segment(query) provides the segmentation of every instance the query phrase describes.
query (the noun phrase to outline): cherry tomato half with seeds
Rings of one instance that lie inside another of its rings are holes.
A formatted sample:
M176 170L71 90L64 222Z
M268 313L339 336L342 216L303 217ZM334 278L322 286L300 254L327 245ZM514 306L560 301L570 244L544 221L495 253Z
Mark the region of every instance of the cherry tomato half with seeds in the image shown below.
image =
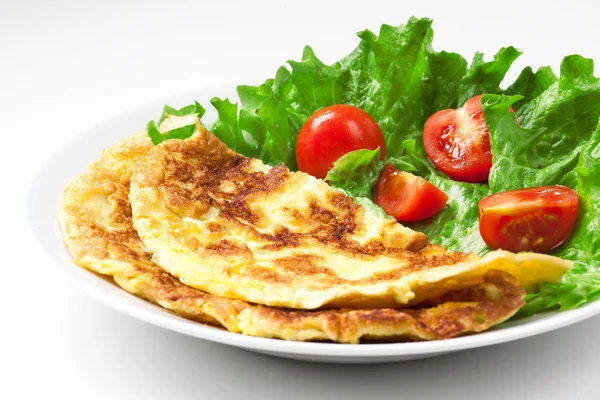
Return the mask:
M424 146L428 157L439 170L452 179L459 181L475 183L487 181L492 164L492 154L488 129L484 119L481 102L481 94L470 99L460 108L456 110L452 109L442 110L429 117L425 124L423 136Z
M326 107L316 112L308 119L299 132L296 145L296 161L300 170L323 180L335 161L347 153L355 150L364 149L374 150L379 148L382 160L385 155L385 141L381 129L373 118L367 113L359 108L349 105L340 104Z
M438 213L446 204L448 197L445 193L426 180L410 173L399 170L390 164L386 164L383 169L376 184L374 194L374 202L381 207L388 214L394 217L398 220L407 222L418 221L428 218Z
M561 244L567 239L571 232L575 223L578 209L578 196L576 192L569 188L557 185L515 190L494 194L479 201L479 227L481 236L487 245L493 249L504 249L512 252L531 251L542 253L547 253Z

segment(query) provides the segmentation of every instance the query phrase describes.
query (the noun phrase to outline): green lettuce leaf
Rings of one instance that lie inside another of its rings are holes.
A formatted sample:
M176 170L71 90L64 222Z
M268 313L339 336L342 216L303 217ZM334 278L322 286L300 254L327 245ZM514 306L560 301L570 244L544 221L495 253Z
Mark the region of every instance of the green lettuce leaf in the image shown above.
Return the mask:
M427 58L431 75L433 93L432 106L432 111L436 111L444 109L454 108L458 108L459 93L461 90L461 83L467 71L468 63L461 55L455 53L441 52L436 52L429 48Z
M458 106L462 106L467 100L477 95L486 93L489 94L497 94L502 93L500 85L513 62L519 57L522 52L512 47L503 48L499 50L492 61L488 62L483 62L483 53L479 52L475 54L473 61L460 83L458 98Z
M550 67L546 66L538 69L538 71L534 73L531 67L524 68L515 82L508 87L504 94L509 95L519 95L523 96L523 99L513 104L513 109L518 113L520 112L521 104L525 104L532 100L548 89L551 85L555 83L558 79Z
M491 141L494 157L494 161L489 180L491 189L495 192L526 187L541 186L551 184L562 184L573 186L575 178L574 169L578 162L581 152L597 126L600 115L600 79L593 77L593 61L579 56L569 56L562 61L560 78L537 96L521 106L517 112L519 127L515 125L514 118L507 109L520 97L502 97L486 96L482 99L485 118L491 133Z

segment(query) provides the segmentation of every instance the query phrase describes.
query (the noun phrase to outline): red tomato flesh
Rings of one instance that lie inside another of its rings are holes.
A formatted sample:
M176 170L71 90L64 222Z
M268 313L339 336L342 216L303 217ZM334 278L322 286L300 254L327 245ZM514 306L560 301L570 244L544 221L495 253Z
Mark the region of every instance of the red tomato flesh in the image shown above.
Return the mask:
M448 197L445 193L429 182L422 178L407 172L400 171L390 164L386 164L380 175L375 187L374 196L374 200L376 204L383 208L385 212L400 221L419 221L430 217L438 213L446 204Z
M446 175L455 180L465 182L483 182L487 181L492 164L492 155L488 129L485 123L481 103L481 94L470 99L460 108L456 110L450 109L439 111L432 115L426 122L423 135L424 145L427 155L437 168Z
M499 193L486 197L479 202L479 227L481 236L487 245L493 249L504 249L512 252L529 251L544 253L548 252L563 243L570 234L575 223L578 207L578 197L576 192L569 188L559 185L515 190Z
M308 119L299 132L296 145L296 161L300 170L323 180L334 163L342 156L351 151L362 149L374 150L379 148L382 160L385 155L385 142L381 129L372 117L364 111L356 107L348 105L333 105L322 109L316 112Z

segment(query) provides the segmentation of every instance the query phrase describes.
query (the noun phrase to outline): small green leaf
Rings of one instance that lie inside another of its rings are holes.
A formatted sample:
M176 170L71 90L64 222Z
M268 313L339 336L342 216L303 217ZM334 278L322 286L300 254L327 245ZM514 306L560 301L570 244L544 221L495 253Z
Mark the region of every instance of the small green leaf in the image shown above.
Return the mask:
M350 152L343 156L335 162L325 178L332 186L341 188L354 197L365 197L371 199L373 198L373 188L379 176L380 171L382 167L381 162L380 149L373 150L363 149Z
M161 134L159 128L164 121L169 115L178 116L184 116L193 114L197 114L198 119L202 118L206 111L196 100L193 104L186 106L178 110L168 105L164 106L161 116L157 123L151 121L148 123L146 128L148 136L150 137L153 144L156 145L168 139L186 139L193 135L196 130L196 126L193 124L168 131Z
M168 105L165 105L162 112L161 117L158 121L157 126L159 127L166 118L170 115L179 116L183 116L193 114L198 114L198 117L200 120L206 111L196 100L193 104L189 105L182 108L178 110Z
M155 125L154 121L150 121L147 125L147 132L153 144L156 145L166 140L173 139L186 139L192 136L196 131L196 125L189 125L174 129L161 134Z

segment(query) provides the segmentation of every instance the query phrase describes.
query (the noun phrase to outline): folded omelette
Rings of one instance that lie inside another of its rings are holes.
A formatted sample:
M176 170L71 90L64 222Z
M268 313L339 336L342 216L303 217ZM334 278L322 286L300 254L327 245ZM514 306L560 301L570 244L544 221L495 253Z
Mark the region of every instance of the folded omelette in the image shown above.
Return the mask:
M523 304L524 291L518 281L508 273L496 270L488 270L477 283L459 290L450 290L411 309L352 309L348 308L308 311L263 306L232 298L212 295L185 285L154 262L134 228L129 200L129 182L135 163L151 151L152 145L144 132L117 143L70 183L66 190L60 213L60 221L65 241L76 263L95 272L113 277L114 281L128 292L153 302L184 317L207 324L224 327L230 331L250 335L291 340L324 340L345 343L374 340L396 341L444 339L471 332L480 332L511 317Z

